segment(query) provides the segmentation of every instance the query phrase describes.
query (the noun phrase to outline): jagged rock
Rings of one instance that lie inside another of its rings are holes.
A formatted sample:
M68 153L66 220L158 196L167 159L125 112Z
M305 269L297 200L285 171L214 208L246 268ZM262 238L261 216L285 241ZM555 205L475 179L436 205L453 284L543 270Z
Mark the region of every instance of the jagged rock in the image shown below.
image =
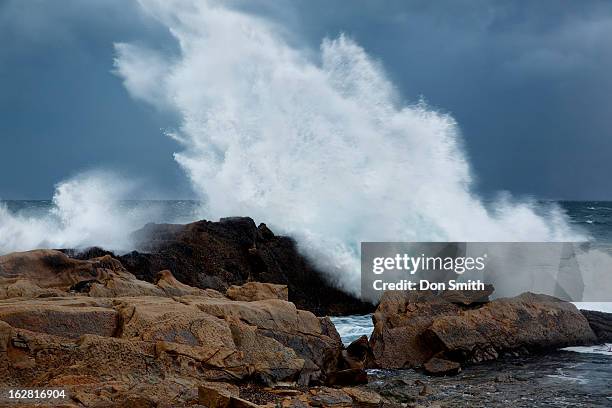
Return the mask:
M292 303L276 299L248 302L219 299L186 296L182 298L182 302L196 306L205 312L216 317L231 318L256 327L259 334L274 339L285 346L295 350L305 362L300 381L306 383L315 380L336 369L342 347L340 338L328 318L318 318L312 313L298 309Z
M471 363L495 359L502 353L523 350L538 350L593 343L596 338L587 321L578 311L574 305L549 296L526 293L513 298L499 299L483 304L469 306L454 303L431 292L389 292L384 294L374 316L375 328L370 340L375 366L385 368L419 367L439 353L443 353L455 361Z
M587 320L590 326L596 335L598 342L602 343L607 342L612 342L612 313L601 312L599 311L582 310L580 311Z
M201 221L185 225L159 224L149 224L134 234L139 250L117 257L128 270L140 279L153 282L158 271L169 269L180 282L194 287L209 288L224 292L232 285L243 285L251 280L288 286L288 298L301 309L308 310L320 316L330 315L363 314L371 312L374 308L372 304L361 301L335 288L329 284L322 272L315 267L299 252L293 239L276 235L264 224L257 226L251 218L243 217L222 218L219 222ZM72 256L80 257L97 256L106 252L99 250L91 250L81 254L68 251Z
M367 384L367 374L365 370L366 361L371 353L367 337L363 336L352 342L341 354L341 358L338 365L339 370L332 372L326 380L326 385L340 385L363 384Z
M70 258L62 252L51 250L36 250L11 254L0 257L0 296L4 298L65 296L73 292L82 293L87 293L91 296L102 297L131 296L159 296L164 294L162 289L150 283L139 280L133 275L125 270L120 262L108 255L87 260L81 260Z
M454 375L458 374L461 370L461 365L457 362L452 361L436 357L432 357L431 359L427 361L424 365L424 369L427 374L432 375Z
M0 301L0 386L39 387L60 386L69 390L75 404L89 406L191 406L199 400L197 390L202 381L257 382L270 386L279 383L322 384L340 368L342 345L338 334L330 320L296 308L295 304L277 298L246 301L231 300L215 290L193 288L181 283L168 271L158 273L155 284L139 280L108 255L88 260L71 259L61 252L43 250L0 257L1 275L0 287L5 289L19 280L27 287L36 280L33 270L41 276L37 286L43 290L53 289L54 297L30 298L31 292L24 292L25 297L12 297ZM229 406L251 408L257 406L237 395L230 397ZM252 293L252 287L277 288L266 285L250 285L246 288L235 287L236 293ZM272 289L266 293L279 293Z
M254 301L272 299L278 299L288 301L288 289L286 285L280 285L267 283L253 282L248 282L241 286L233 285L228 288L225 295L232 300L249 301Z
M426 329L430 327L437 316L458 314L460 307L430 292L393 292L384 293L377 309L373 316L374 328L370 341L373 357L372 365L385 368L394 368L419 367L439 351L423 335Z
M158 272L153 283L162 290L168 296L200 295L207 295L211 292L207 292L201 289L192 287L184 284L178 281L168 269Z

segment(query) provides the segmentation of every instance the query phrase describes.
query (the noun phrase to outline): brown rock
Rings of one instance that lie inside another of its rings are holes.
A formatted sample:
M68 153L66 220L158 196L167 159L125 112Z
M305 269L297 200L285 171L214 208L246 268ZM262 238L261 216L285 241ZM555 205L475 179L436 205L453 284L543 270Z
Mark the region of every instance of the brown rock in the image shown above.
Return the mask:
M433 357L424 364L424 368L426 373L430 375L454 375L458 374L461 370L461 366L459 363L437 357Z
M348 394L341 390L327 387L318 387L318 388L310 390L309 402L312 406L325 408L332 407L352 407L352 398Z
M255 327L258 334L273 339L284 346L295 351L300 359L304 360L303 370L300 375L300 382L304 384L319 379L327 373L337 370L338 361L342 348L341 340L335 328L329 326L329 320L325 318L318 318L312 313L296 309L295 305L289 302L275 299L248 302L187 296L180 298L182 302L192 305L211 315L226 319L233 319Z
M184 284L178 281L169 270L163 270L156 275L154 283L158 287L168 296L200 295L208 295L204 290L192 287Z
M84 334L97 334L103 336L113 336L117 329L119 321L118 313L114 310L109 308L81 305L77 306L72 299L48 301L43 299L37 299L27 302L13 302L0 304L0 319L15 328L21 328L37 332L46 333L64 337L77 338Z
M232 300L247 301L254 301L272 299L278 299L288 301L288 289L286 285L280 285L268 283L253 282L249 282L239 286L233 285L228 288L225 295Z
M360 408L374 408L382 406L382 400L381 396L377 393L373 391L361 388L353 387L346 387L341 389L352 398L354 406Z
M592 344L596 338L587 321L573 304L545 295L526 293L513 298L497 299L477 309L467 310L456 316L443 316L435 319L428 331L436 343L440 344L446 352L460 353L464 355L466 360L474 362L496 358L500 352L522 348L537 350L559 348L574 345Z
M9 346L10 341L14 334L13 328L6 322L0 321L0 353L6 352Z
M311 406L307 402L302 399L295 397L291 397L293 398L286 398L281 401L281 407L284 408L307 408Z
M230 408L259 408L260 406L254 403L239 397L232 397L230 401Z
M206 313L194 306L178 302L168 298L146 297L132 297L115 299L114 306L121 315L122 327L121 338L136 338L146 341L164 341L198 346L221 347L235 348L228 323L224 320Z
M227 383L220 382L216 383L210 382L200 385L198 388L198 402L209 408L229 408L231 405L231 401L232 397L239 397L239 390L237 386Z
M373 316L374 328L370 341L375 366L383 368L392 368L419 367L439 351L422 334L431 326L435 318L439 316L458 314L460 307L430 292L385 292L382 297L379 305Z
M120 262L108 255L88 260L79 260L71 258L59 251L51 250L35 250L26 252L14 253L0 257L0 294L1 298L56 296L64 296L74 293L87 293L91 296L102 297L129 296L163 296L164 292L153 284L136 279L135 276L125 270Z
M590 326L596 335L600 343L612 342L612 313L608 313L597 311L581 310L580 312L584 315L588 322Z
M238 349L244 353L243 364L247 365L255 375L257 379L269 385L285 380L293 380L297 379L305 365L305 361L298 356L294 350L283 345L274 339L260 334L256 327L243 324L239 322L234 322L231 326L233 337Z
M415 385L422 386L421 390L419 391L419 395L422 396L427 396L433 394L434 392L433 388L428 384L422 381L417 379L414 383Z
M268 384L322 384L328 378L344 378L343 382L360 380L354 373L365 376L364 370L342 370L341 360L342 342L329 318L318 318L313 313L297 309L294 304L278 298L246 301L232 300L215 291L192 288L180 283L167 271L162 271L154 283L139 281L108 254L89 260L69 259L62 252L42 250L0 257L0 288L12 297L0 301L0 387L28 387L63 386L76 403L87 406L193 406L200 398L195 392L203 381L246 382L251 381ZM231 407L252 408L256 405L233 394L228 402ZM348 357L359 360L364 344L358 343L347 349ZM276 286L254 284L255 297L261 297L263 287L268 294L277 290ZM333 403L323 394L318 400ZM41 279L36 281L33 271L41 275Z

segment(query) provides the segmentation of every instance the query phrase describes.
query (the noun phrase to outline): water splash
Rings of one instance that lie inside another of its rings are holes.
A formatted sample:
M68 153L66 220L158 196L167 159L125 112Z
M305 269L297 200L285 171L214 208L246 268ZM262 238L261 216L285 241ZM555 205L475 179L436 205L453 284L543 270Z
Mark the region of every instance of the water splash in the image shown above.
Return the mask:
M185 148L174 155L206 204L202 215L209 218L233 215L249 215L297 238L301 248L325 269L340 286L354 293L358 287L358 244L365 240L427 240L522 241L574 240L580 238L571 230L562 211L555 207L541 208L505 197L488 207L472 192L473 182L470 167L461 146L460 133L453 117L437 112L422 102L403 104L380 64L367 55L366 51L345 35L323 40L318 57L288 45L275 25L261 18L227 8L215 2L141 1L143 8L167 26L181 48L178 56L171 57L133 44L117 44L116 70L133 96L161 107L169 107L182 116L182 127L172 134ZM143 65L147 67L147 75L141 75Z
M11 212L5 206L0 206L0 254L39 248L83 248L91 246L99 246L121 252L131 250L133 246L130 237L130 232L142 227L145 223L155 218L158 210L152 206L127 208L121 204L121 200L128 198L136 187L135 183L112 173L99 171L84 173L60 183L56 186L52 207L40 214L31 214L27 215Z

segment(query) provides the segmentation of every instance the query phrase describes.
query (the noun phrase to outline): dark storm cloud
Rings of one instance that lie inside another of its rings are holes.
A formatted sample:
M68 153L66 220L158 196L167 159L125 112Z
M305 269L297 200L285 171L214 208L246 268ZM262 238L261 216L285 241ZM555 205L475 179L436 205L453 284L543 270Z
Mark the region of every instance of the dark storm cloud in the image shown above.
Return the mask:
M315 51L324 37L346 32L381 62L407 102L415 101L421 96L439 110L451 113L458 120L481 192L489 193L500 189L539 197L580 199L612 197L608 174L612 173L612 105L608 102L612 89L612 1L596 1L353 1L305 0L294 2L234 1L234 5L276 21L293 45ZM173 45L166 31L139 13L136 6L126 1L21 1L0 2L0 172L0 196L49 196L52 183L87 166L105 165L156 180L161 189L173 193L182 177L170 154L178 148L161 134L160 127L173 127L174 120L129 99L118 78L112 75L113 42L145 41L173 53Z
M180 184L184 178L174 162L171 154L177 147L171 140L161 135L160 127L173 126L172 118L166 118L131 100L117 77L113 75L113 41L146 39L163 47L171 47L170 37L164 28L141 16L134 4L124 1L88 1L70 0L52 1L17 0L0 2L0 143L0 198L48 198L52 195L54 184L81 171L93 168L111 168L127 175L156 181L157 187L170 193L185 194L187 187ZM152 185L152 197L157 194Z

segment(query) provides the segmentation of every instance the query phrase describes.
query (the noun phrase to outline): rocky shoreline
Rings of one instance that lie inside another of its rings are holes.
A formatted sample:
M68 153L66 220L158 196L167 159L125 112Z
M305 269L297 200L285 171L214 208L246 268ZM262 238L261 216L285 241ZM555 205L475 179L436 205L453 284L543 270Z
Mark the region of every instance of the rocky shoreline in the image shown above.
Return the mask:
M374 311L372 303L363 302L328 284L324 274L299 252L295 241L288 237L276 235L263 223L257 225L250 217L229 217L216 222L204 220L185 225L173 224L149 224L132 234L137 250L123 255L117 255L100 248L91 248L85 251L63 250L72 257L79 259L87 259L110 255L119 260L125 268L139 279L152 282L160 270L171 270L174 276L184 284L201 288L210 288L223 292L231 285L240 285L250 281L268 282L288 286L288 299L301 309L310 311L319 316L365 314Z
M214 223L203 221L185 226L149 225L139 232L143 251L117 257L97 247L84 252L39 250L0 256L0 389L59 388L66 390L65 400L9 401L3 395L0 403L11 406L118 407L300 407L461 406L462 394L451 391L472 387L484 391L480 396L464 397L473 406L502 406L516 391L518 375L496 381L497 375L521 359L567 346L595 344L609 340L612 315L580 311L573 305L548 296L527 293L513 298L488 300L492 286L481 293L459 292L387 292L373 313L374 330L370 338L364 336L345 347L328 315L371 311L373 307L349 296L328 285L297 251L292 240L274 235L264 224L257 227L249 218L234 218ZM465 375L466 370L487 372L491 379ZM502 390L492 403L491 387Z

